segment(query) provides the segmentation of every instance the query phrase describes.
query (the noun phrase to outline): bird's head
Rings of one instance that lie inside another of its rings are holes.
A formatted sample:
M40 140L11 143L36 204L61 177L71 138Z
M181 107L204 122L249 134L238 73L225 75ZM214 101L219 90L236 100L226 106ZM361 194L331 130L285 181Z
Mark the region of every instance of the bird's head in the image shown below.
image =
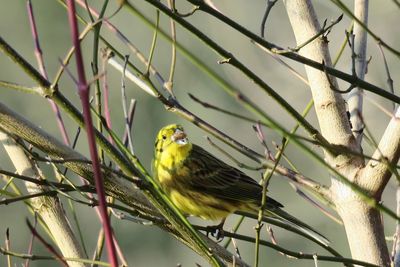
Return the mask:
M184 131L183 127L177 124L172 124L162 128L159 132L156 139L155 146L155 152L158 153L168 150L174 150L189 145L189 142L186 134Z

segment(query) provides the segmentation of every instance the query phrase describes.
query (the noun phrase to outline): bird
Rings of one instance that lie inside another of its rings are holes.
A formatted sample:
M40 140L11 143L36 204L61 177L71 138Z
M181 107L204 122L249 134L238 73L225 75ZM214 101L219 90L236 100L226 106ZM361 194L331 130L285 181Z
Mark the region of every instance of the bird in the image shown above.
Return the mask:
M225 163L200 146L190 142L182 126L178 124L171 124L160 129L156 138L152 166L153 176L174 205L184 214L199 217L205 220L222 220L219 224L209 229L219 229L223 234L223 227L226 217L235 212L242 212L257 215L261 205L263 190L261 185L240 170ZM264 208L264 215L290 226L325 245L330 242L323 235L293 216L284 211L281 203L268 196Z

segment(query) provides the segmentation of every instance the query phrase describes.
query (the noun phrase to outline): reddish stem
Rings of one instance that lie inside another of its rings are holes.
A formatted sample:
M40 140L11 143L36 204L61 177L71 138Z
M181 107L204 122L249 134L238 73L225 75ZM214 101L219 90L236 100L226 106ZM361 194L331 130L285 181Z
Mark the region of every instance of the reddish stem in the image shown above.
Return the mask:
M115 245L113 241L113 236L109 218L107 214L107 208L105 198L105 191L103 185L103 181L101 173L96 144L94 136L94 132L89 103L89 86L86 81L83 59L80 45L78 28L75 13L76 15L74 0L67 0L68 10L68 17L71 31L72 41L75 48L75 55L78 77L78 90L82 103L85 126L87 133L89 149L93 167L94 177L97 195L98 195L99 208L106 240L106 245L110 262L112 267L118 267L118 262Z
M35 19L32 6L31 0L27 0L27 7L29 20L33 39L35 48L35 56L41 73L48 81L48 76L44 64L42 51L40 46L39 37L37 30ZM65 144L69 145L70 143L68 135L66 130L65 125L58 107L50 98L49 101L52 109L55 114L57 123L61 133L63 139Z
M51 253L62 263L62 265L67 267L69 266L68 264L52 245L47 242L36 230L30 223L29 220L26 220L27 225L31 232L46 248Z

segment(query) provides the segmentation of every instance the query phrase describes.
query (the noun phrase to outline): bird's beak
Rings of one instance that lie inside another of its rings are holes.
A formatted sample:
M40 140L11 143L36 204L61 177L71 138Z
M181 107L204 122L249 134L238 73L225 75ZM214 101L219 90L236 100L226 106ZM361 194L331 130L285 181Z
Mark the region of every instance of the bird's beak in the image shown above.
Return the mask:
M188 143L188 139L186 133L179 129L176 129L173 135L171 136L171 140L176 143L182 145L184 145Z

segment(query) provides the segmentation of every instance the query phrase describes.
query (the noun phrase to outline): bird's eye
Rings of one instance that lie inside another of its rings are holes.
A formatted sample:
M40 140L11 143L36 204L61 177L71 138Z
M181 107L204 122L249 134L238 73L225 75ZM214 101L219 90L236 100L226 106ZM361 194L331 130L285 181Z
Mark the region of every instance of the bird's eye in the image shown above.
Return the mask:
M162 139L165 140L167 139L167 136L166 135L162 135Z

